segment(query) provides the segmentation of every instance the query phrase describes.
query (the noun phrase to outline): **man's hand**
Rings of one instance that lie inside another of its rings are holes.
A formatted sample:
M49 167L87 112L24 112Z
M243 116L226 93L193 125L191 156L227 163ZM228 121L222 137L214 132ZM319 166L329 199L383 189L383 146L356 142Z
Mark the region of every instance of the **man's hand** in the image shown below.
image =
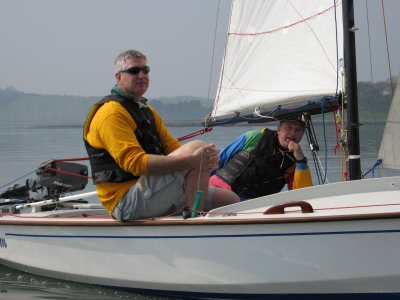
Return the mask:
M193 157L194 161L195 161L202 164L201 167L202 171L205 171L210 172L218 167L220 158L219 159L218 153L218 149L215 148L215 145L211 144L202 147L193 152Z
M293 154L296 160L301 160L305 157L301 148L300 144L293 141L290 141L288 145L288 150L291 152L293 152Z

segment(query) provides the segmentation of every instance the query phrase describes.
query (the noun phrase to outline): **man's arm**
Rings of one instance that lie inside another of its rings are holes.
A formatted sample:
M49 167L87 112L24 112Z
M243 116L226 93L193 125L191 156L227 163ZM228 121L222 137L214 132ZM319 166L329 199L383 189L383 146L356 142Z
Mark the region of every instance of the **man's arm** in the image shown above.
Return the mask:
M307 164L307 162L302 162L300 163L296 163L296 167L292 186L293 189L308 187L312 186L312 179L310 170Z
M293 141L291 141L288 146L289 151L293 152L293 154L296 160L296 166L294 174L291 181L288 184L288 188L289 190L307 187L312 186L312 180L311 173L301 147L300 144Z

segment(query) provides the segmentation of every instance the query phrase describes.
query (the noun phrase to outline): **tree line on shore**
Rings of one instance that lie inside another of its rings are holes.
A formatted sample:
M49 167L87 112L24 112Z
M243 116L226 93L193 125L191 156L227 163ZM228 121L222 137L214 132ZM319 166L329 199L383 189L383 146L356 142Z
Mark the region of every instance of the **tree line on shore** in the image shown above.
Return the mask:
M49 124L83 124L88 112L93 104L101 99L101 97L88 97L61 95L50 95L27 93L19 91L11 87L0 89L0 125ZM165 97L154 99L149 99L149 103L157 110L166 122L180 124L199 124L211 109L212 101L203 98L188 96L180 96L178 97ZM373 118L379 121L385 120L391 103L392 93L390 86L385 82L369 83L371 82L358 82L358 88L359 108L361 121L368 121Z

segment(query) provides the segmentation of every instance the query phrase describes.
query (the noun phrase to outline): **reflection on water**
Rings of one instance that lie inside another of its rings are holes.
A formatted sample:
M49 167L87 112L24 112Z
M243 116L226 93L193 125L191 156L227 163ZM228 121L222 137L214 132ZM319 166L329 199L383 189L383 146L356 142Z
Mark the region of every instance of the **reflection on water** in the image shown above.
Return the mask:
M77 283L73 282L54 279L17 271L0 265L0 299L13 299L18 300L39 299L76 300L74 299L102 300L133 299L140 300L144 299L148 300L155 299L174 299L165 297L146 295L131 293L120 290L91 285Z

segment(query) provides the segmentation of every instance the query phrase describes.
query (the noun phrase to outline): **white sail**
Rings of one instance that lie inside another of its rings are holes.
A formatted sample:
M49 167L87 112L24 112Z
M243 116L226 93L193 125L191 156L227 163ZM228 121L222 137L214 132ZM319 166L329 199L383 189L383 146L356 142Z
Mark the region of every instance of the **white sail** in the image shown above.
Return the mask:
M400 149L400 123L399 119L400 113L400 74L397 79L397 84L387 119L378 156L379 159L382 159L382 166L387 168L400 169L400 155L399 157Z
M257 107L268 107L311 99L328 95L335 95L337 91L337 82L342 82L341 74L337 79L338 69L337 64L343 57L343 41L342 8L338 3L332 0L290 0L273 1L265 0L233 0L231 17L225 52L216 100L210 117L217 117L247 111L252 111Z

